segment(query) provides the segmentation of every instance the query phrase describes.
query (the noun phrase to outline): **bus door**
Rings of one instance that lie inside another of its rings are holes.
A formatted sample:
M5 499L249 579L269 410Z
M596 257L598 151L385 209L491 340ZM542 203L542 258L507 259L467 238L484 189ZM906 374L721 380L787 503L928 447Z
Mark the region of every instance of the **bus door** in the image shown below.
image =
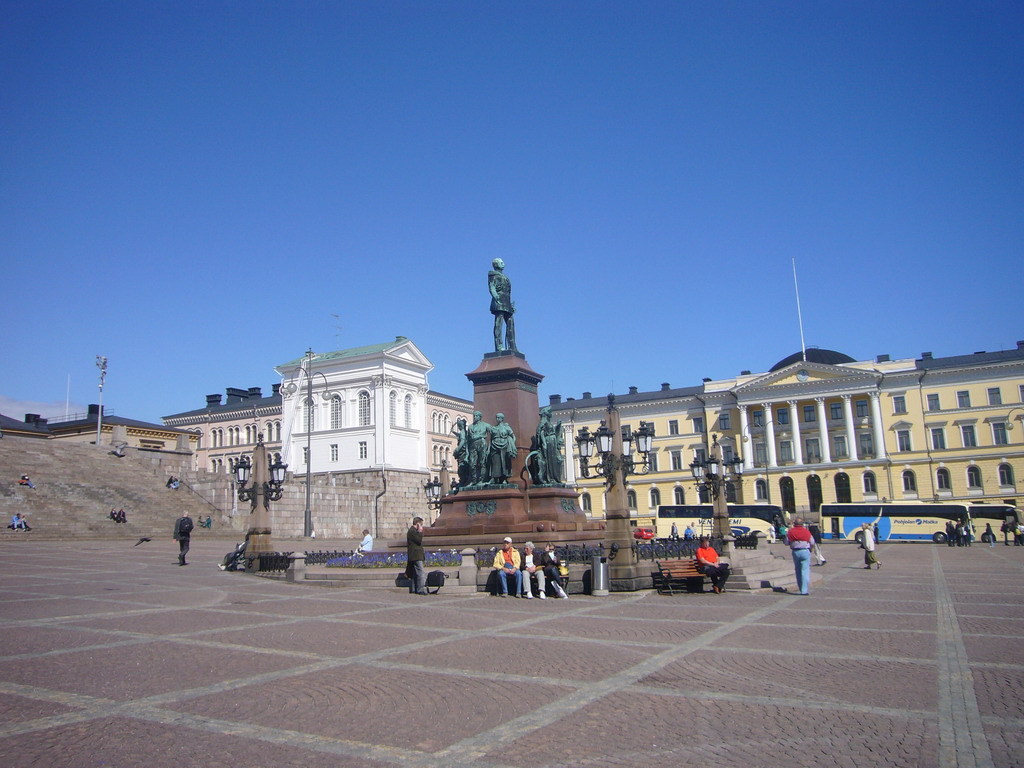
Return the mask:
M831 529L831 538L835 540L839 540L841 538L840 521L839 517L830 517Z

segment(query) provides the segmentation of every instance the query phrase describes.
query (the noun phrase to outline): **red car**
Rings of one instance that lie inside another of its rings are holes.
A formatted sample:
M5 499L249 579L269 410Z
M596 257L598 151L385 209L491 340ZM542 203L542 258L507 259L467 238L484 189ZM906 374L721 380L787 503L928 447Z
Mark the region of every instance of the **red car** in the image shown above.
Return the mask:
M641 527L634 530L634 534L633 535L635 539L644 540L652 540L655 536L654 529Z

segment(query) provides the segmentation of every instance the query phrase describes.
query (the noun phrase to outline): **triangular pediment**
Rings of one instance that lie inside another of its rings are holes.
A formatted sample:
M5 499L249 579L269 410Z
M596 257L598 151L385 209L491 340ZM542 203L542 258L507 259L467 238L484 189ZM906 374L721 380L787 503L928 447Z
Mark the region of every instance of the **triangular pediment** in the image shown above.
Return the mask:
M411 340L406 340L386 350L384 355L389 359L401 361L415 366L432 369L433 365Z
M752 378L737 386L734 391L738 396L746 393L763 392L775 388L784 389L790 392L806 391L811 392L824 388L838 387L847 388L873 385L877 380L877 373L848 367L809 362L799 361L776 371Z

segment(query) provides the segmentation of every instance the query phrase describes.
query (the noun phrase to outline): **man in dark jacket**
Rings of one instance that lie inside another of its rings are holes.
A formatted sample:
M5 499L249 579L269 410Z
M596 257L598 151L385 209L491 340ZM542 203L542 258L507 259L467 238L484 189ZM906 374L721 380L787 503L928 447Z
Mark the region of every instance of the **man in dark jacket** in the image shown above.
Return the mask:
M174 528L173 539L179 542L179 566L183 566L188 564L185 559L186 555L189 550L190 540L190 535L194 527L188 511L185 511L180 518L176 520Z
M413 581L413 591L417 594L424 595L428 594L425 585L425 571L424 564L425 556L422 544L423 538L423 518L415 517L407 533L407 543L408 563L407 574Z

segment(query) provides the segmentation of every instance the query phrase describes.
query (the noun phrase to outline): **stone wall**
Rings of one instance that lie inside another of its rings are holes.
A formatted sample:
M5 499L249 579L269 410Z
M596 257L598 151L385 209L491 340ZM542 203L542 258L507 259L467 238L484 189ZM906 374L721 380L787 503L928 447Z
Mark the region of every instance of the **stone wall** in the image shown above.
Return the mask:
M314 531L318 538L361 538L363 529L370 529L382 547L388 539L403 539L413 516L418 515L429 519L423 488L427 473L395 470L366 469L318 475L313 476L310 503ZM191 471L180 475L193 491L221 510L222 522L242 531L248 526L249 502L237 502L234 482L228 474ZM306 501L305 475L289 476L283 488L284 497L271 505L272 528L275 534L288 537L303 536ZM388 488L378 501L378 496L384 489L385 481Z

